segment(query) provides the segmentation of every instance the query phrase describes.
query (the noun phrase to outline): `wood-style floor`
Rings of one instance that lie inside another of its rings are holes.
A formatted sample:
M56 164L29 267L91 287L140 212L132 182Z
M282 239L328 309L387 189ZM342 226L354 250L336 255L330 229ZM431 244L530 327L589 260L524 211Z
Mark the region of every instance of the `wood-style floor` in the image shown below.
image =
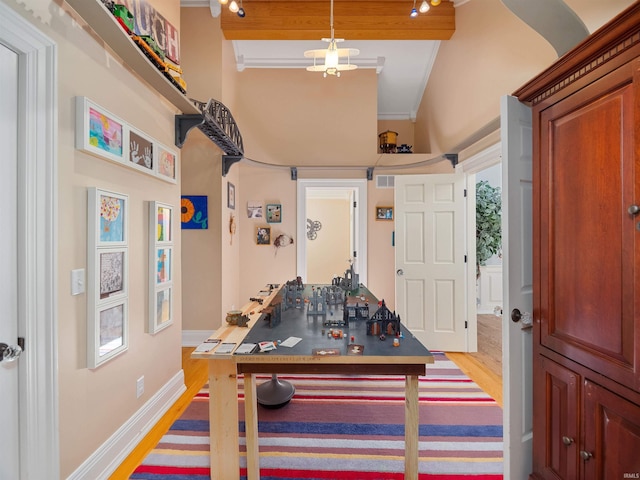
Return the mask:
M478 315L478 353L447 353L448 357L466 374L502 406L502 396L501 359L502 355L501 342L501 319L492 315ZM204 386L208 379L208 366L206 360L195 360L191 358L192 348L182 348L182 362L187 390L162 418L125 460L109 479L114 480L128 479L133 472L142 462L149 452L154 448L176 419L180 417L198 391Z

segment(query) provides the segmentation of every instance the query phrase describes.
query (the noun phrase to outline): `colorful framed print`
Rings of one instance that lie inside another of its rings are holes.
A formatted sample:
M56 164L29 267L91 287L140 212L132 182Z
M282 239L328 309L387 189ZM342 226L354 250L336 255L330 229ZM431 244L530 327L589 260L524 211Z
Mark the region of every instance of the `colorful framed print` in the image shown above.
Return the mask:
M172 291L172 287L168 287L157 291L155 298L154 319L155 317L156 332L170 325L173 320L172 309L173 311Z
M177 154L163 146L164 145L157 144L155 150L157 154L156 158L157 174L158 178L171 183L177 183Z
M159 243L169 242L173 242L173 229L172 225L173 217L173 208L172 206L155 202L155 209L150 212L150 217L155 219L155 226L156 232L155 237L155 241Z
M154 149L155 151L154 141L142 133L130 128L128 138L128 156L129 166L145 172L146 173L153 173L155 165Z
M149 278L148 303L149 309L148 332L154 334L167 327L173 323L173 299L172 295L173 277L173 206L163 203L152 201L149 205Z
M267 204L266 209L266 219L268 223L281 223L282 219L282 209L281 204Z
M235 193L235 186L231 182L227 182L227 200L228 208L234 210L235 210L235 198L236 200Z
M257 227L256 238L256 243L259 245L271 245L271 227Z
M208 196L200 196L184 195L181 199L181 223L182 229L208 229Z
M88 352L89 368L96 368L112 358L125 351L128 347L128 310L127 299L120 302L110 303L101 306L96 309L95 316L97 320L89 330L89 345Z
M156 254L155 256L156 260L156 284L163 284L171 281L172 277L172 247L163 247L159 248L156 248Z
M376 220L387 220L392 221L394 217L393 216L393 207L388 207L384 206L386 207L376 207L376 212L375 216Z
M128 264L128 195L104 190L93 187L88 189L87 274L87 363L89 368L94 368L127 349Z
M120 163L124 162L126 148L124 141L126 130L124 122L103 108L95 104L85 97L76 97L76 148L99 157Z

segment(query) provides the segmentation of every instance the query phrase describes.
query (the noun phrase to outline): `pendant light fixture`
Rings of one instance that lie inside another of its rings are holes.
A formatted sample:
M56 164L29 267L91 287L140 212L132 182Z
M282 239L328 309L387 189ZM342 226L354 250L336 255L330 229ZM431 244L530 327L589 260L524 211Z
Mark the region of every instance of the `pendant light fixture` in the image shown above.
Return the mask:
M339 77L341 71L354 70L358 67L350 62L350 57L359 55L359 50L354 48L337 48L337 43L345 40L334 38L333 13L333 0L331 0L330 13L330 28L331 38L322 38L322 41L329 42L327 50L323 49L309 50L304 52L305 58L314 58L314 64L306 68L307 71L318 72L323 72L323 76L332 75ZM318 64L317 59L324 59L324 63ZM340 60L346 58L346 63L340 63Z

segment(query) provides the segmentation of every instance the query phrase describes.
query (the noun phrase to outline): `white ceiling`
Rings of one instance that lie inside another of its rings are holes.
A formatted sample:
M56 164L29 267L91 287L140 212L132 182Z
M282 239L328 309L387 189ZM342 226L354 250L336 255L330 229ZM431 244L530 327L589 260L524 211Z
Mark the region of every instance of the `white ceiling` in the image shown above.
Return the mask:
M439 41L418 40L352 41L347 39L338 44L338 48L357 48L361 53L350 61L360 68L375 68L378 73L378 119L415 119L418 108L440 45ZM304 58L305 50L326 48L328 44L320 39L316 41L244 40L232 40L239 72L247 68L303 68L313 64L313 60ZM219 12L218 0L181 0L181 7L209 7L214 16ZM454 0L454 5L458 6L471 0ZM330 26L327 25L327 37L330 37ZM335 31L336 38L340 38L340 31Z

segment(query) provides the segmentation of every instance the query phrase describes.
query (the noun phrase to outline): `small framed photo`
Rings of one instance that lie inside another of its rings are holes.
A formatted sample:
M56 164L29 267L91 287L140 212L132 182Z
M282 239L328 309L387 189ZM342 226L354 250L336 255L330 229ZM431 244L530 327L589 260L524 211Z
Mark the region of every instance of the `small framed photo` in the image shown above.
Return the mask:
M124 246L127 244L128 232L127 218L128 214L128 196L121 194L95 188L90 188L88 192L89 234L89 239L95 242L91 247L107 247Z
M157 291L154 299L155 303L153 316L156 327L156 332L171 324L173 319L172 314L172 309L173 305L172 298L172 287L168 287Z
M177 183L177 154L173 151L157 143L155 151L157 154L156 158L157 176L159 178L170 183Z
M101 249L98 253L99 258L98 263L99 267L98 272L99 297L98 302L109 301L127 295L126 274L127 268L127 248L120 249Z
M257 227L256 236L256 241L257 245L271 245L271 227Z
M126 146L124 142L126 131L125 123L117 117L84 97L76 97L76 148L99 157L119 163L125 163Z
M393 214L393 207L388 207L384 206L386 207L376 207L376 220L392 220L394 219Z
M263 218L263 206L261 202L253 201L251 201L247 203L247 214L248 218Z
M266 209L266 219L268 223L281 223L282 217L282 211L281 204L267 204Z
M156 249L156 268L155 281L157 285L166 283L172 281L172 247L161 247Z
M151 200L149 204L149 257L148 304L149 308L148 327L148 333L155 334L173 323L173 299L172 295L173 279L173 206ZM195 212L191 212L192 217Z
M129 141L128 156L129 166L149 174L153 174L154 170L154 141L141 132L130 128L129 132L128 143Z
M234 210L235 210L236 199L235 192L235 187L231 182L227 182L227 200L228 208Z
M97 321L94 325L94 328L89 328L89 368L95 368L124 351L128 348L127 305L127 299L120 302L106 304L97 308L96 315Z

